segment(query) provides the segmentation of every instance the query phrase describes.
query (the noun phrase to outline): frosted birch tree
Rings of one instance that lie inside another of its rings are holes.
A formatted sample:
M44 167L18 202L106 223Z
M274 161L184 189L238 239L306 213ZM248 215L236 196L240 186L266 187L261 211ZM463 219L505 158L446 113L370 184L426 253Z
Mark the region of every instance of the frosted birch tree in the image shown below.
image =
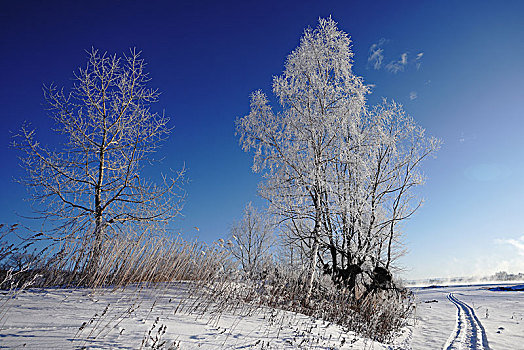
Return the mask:
M237 130L243 150L254 152L253 171L265 173L260 195L269 200L272 210L279 216L287 231L287 242L304 249L311 260L308 269L306 301L311 294L313 281L319 260L337 283L343 282L354 289L357 275L361 274L366 264L371 266L368 274L375 285L374 276L383 272L388 275L398 234L399 222L409 217L418 205L410 189L424 181L418 169L421 161L438 149L439 140L425 137L423 129L404 113L400 105L386 102L374 108L367 108L365 98L369 91L363 80L352 72L352 53L348 35L339 30L332 18L320 20L316 29L306 29L298 47L287 58L283 74L273 79L273 91L280 105L276 112L272 109L265 94L259 90L252 94L250 113L237 121Z
M324 221L328 235L328 241L325 248L329 252L331 260L330 271L335 278L344 279L347 286L354 288L357 274L364 272L363 268L367 263L368 273L373 283L368 285L386 287L385 282L391 282L390 267L396 256L399 247L400 223L410 217L419 207L422 201L414 195L412 188L423 184L424 180L420 167L423 160L437 151L441 142L433 137L427 137L424 130L410 117L406 115L401 105L384 100L383 103L366 111L361 126L361 141L357 148L345 146L340 149L351 152L341 152L342 157L333 165L332 200L326 199Z
M317 29L306 29L299 46L288 56L283 74L273 79L273 90L281 105L281 112L274 113L268 102L267 97L260 91L253 92L251 99L251 113L237 121L237 129L243 149L254 151L254 171L266 170L266 182L260 194L269 200L274 210L286 220L299 220L306 223L307 232L296 232L298 237L307 241L311 248L309 274L307 281L307 298L310 294L316 268L319 248L323 236L322 213L322 199L328 190L326 179L326 170L333 159L338 153L337 130L341 128L353 129L358 122L365 104L365 96L368 90L360 78L352 73L352 53L350 49L350 40L347 34L338 30L334 21L330 19L320 19Z
M141 177L142 167L153 160L153 154L170 133L167 116L150 111L151 104L158 101L159 92L147 86L150 79L145 70L146 64L135 49L122 57L101 53L94 49L89 52L87 65L75 72L73 89L68 93L53 86L43 88L50 116L55 122L55 131L61 135L63 143L59 150L50 150L35 139L35 132L25 124L13 145L23 151L21 162L28 176L20 181L30 189L36 211L42 219L53 224L52 229L55 238L81 241L82 252L77 252L77 268L86 271L96 269L100 247L104 240L131 226L133 230L143 230L153 223L165 223L177 214L182 206L183 192L179 187L184 171L180 171L173 178L163 177L162 185L157 185Z

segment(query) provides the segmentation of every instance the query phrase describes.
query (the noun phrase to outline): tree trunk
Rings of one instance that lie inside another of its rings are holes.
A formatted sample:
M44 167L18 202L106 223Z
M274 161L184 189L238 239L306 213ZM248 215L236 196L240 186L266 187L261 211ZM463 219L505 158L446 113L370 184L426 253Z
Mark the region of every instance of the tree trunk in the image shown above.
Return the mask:
M337 250L332 239L330 237L330 245L329 247L331 256L332 264L332 280L335 284L337 279L339 269L337 261ZM341 265L341 269L343 269L343 265Z
M392 249L392 245L394 233L394 221L391 222L391 223L389 239L388 243L387 258L387 262L385 268L388 269L391 261Z
M315 272L317 263L317 259L319 246L319 241L317 229L315 227L314 238L312 253L310 262L309 273L306 286L306 294L305 301L306 305L309 304L309 301L312 293L313 283L315 276Z
M91 248L90 246L91 251L89 255L89 259L87 272L90 276L94 276L97 270L100 257L100 252L103 238L102 205L102 197L101 199L102 186L104 178L105 146L106 140L106 133L104 131L103 138L99 151L98 178L95 188L95 225L94 238ZM105 125L106 121L104 115L104 130L106 129Z

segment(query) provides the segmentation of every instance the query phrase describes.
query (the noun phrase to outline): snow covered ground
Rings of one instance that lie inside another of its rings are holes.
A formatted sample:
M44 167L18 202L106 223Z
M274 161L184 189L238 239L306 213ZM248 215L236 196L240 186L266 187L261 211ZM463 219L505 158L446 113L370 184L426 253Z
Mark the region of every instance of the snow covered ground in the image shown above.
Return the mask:
M363 339L337 326L314 320L302 315L270 309L261 309L251 313L244 308L219 312L197 298L186 298L186 285L178 284L161 290L150 290L128 289L124 291L113 292L102 290L93 293L88 290L54 289L24 291L10 301L7 315L0 324L0 348L54 349L85 348L93 349L110 348L139 349L165 348L178 349L215 349L219 348L238 349L431 349L524 349L524 291L489 290L490 286L470 286L414 288L417 298L417 309L414 326L405 329L393 345L385 345Z
M455 286L423 288L413 288L417 298L416 321L411 345L413 349L488 349L497 350L524 349L524 293L517 288L507 288L517 284L510 284L501 286L485 285Z
M24 291L9 303L10 308L0 333L0 348L56 349L81 348L98 349L102 348L137 349L141 348L190 349L297 349L404 349L409 341L409 329L399 338L395 346L386 346L360 337L337 326L294 313L264 308L251 312L245 308L219 312L210 308L203 312L208 305L197 298L187 299L183 284L161 290L128 290L119 292L99 291L94 294L87 290L53 289ZM198 311L193 311L198 304Z

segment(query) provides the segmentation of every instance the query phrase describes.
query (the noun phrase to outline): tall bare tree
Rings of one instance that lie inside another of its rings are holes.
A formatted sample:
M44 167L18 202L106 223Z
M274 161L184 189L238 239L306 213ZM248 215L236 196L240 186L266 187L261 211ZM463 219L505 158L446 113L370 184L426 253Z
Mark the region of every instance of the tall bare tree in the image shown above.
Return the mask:
M141 173L144 165L154 160L152 155L169 134L168 119L165 115L151 112L151 104L158 101L159 91L147 87L150 79L145 70L146 64L135 49L120 57L92 49L88 54L87 65L75 72L73 88L68 93L54 86L44 87L44 93L50 116L56 123L55 131L62 135L63 144L60 150L50 150L35 139L35 131L24 125L14 141L13 145L23 151L21 162L28 175L20 181L30 188L35 210L41 218L52 222L51 231L61 239L68 238L82 241L82 246L87 247L77 260L84 271L96 268L100 246L106 238L134 225L134 229L142 229L153 223L165 223L181 210L184 194L179 185L184 173L183 169L172 178L163 176L163 184L157 185L142 178Z

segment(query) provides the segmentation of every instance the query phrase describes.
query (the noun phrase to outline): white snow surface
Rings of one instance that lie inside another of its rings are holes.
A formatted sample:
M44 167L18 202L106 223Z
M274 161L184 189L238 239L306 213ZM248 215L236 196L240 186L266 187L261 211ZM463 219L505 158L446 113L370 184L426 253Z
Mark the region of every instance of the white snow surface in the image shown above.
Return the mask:
M457 286L418 288L411 289L416 293L417 306L411 346L413 350L422 349L470 349L515 350L524 349L524 291L494 291L490 289L501 285L466 285L464 286ZM505 287L513 286L517 284L509 284Z
M203 300L193 298L188 300L183 283L160 290L141 290L128 288L122 291L70 289L26 290L10 301L7 317L0 326L0 348L53 349L141 349L150 349L165 340L164 349L374 349L403 349L408 346L410 333L408 329L392 345L385 345L361 337L338 326L299 314L267 308L260 308L251 313L247 308L217 312L210 308L204 312L187 311ZM159 326L165 326L165 332L156 345L151 338L157 337ZM149 340L142 346L144 338Z
M165 341L163 349L404 349L524 349L524 291L491 291L487 285L414 288L417 304L416 313L411 327L406 327L392 344L381 344L361 337L338 326L290 312L266 308L251 312L244 308L219 312L212 308L203 311L204 303L199 312L191 311L189 305L203 301L195 298L188 298L185 292L187 285L182 283L159 289L147 289L129 288L117 291L102 289L95 291L84 289L60 289L26 290L9 301L7 314L0 322L0 348L53 349L141 349L151 349Z

